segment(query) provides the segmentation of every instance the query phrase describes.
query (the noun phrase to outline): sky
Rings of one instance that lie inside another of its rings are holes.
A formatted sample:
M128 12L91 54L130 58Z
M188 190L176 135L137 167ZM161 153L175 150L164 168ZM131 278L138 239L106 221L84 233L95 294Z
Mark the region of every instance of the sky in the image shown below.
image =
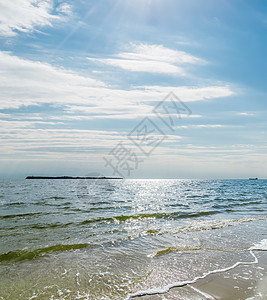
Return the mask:
M125 178L196 178L201 179L267 177L267 114L267 4L265 0L246 1L236 0L187 0L56 0L0 0L0 178L23 178L28 175L56 176L61 175L83 176L88 175L121 176Z

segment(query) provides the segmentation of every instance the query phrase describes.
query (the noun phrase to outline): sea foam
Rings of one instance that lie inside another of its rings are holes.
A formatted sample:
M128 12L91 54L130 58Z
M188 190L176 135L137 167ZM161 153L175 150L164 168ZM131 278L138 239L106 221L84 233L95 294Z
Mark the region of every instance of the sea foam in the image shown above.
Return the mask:
M264 239L262 240L258 243L253 245L249 250L260 250L264 251L267 250L267 239Z
M200 279L203 279L212 274L220 273L228 271L234 269L238 266L243 265L247 265L258 264L258 259L254 253L252 252L255 250L263 250L263 251L267 250L267 239L263 239L257 244L256 244L248 249L249 252L254 259L253 261L240 261L228 267L220 269L216 269L203 274L202 276L195 277L194 279L186 281L176 282L167 285L161 288L155 288L139 291L135 293L129 294L126 296L125 300L128 300L137 297L160 294L166 294L171 289L175 287L181 287L195 283ZM206 295L206 299L214 299L211 297L207 297L211 295Z

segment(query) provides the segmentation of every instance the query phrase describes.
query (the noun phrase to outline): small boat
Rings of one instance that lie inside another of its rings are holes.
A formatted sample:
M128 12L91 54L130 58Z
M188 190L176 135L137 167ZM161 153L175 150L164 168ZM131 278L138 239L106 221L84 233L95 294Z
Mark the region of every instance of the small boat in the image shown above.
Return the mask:
M258 180L258 178L249 178L249 180Z

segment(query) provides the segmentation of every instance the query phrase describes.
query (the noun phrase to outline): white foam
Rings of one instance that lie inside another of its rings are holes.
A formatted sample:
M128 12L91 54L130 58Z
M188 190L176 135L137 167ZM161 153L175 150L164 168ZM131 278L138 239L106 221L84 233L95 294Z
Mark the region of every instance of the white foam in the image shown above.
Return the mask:
M261 240L258 244L254 244L249 250L261 250L266 251L267 249L267 239L265 239Z
M216 229L233 226L248 222L251 222L260 220L264 220L267 218L265 217L260 217L256 218L250 218L232 219L212 220L197 220L191 221L188 225L184 227L179 230L181 232L200 231L207 230Z
M216 269L203 274L204 275L196 277L192 280L177 282L172 283L165 286L161 288L156 288L145 290L130 294L129 293L125 299L126 300L128 300L132 298L144 296L149 295L162 294L166 294L171 289L175 287L182 287L186 285L192 284L196 282L200 279L203 279L212 274L225 272L233 269L240 265L245 265L256 264L258 263L258 259L253 252L253 250L267 250L267 239L263 239L261 242L248 249L250 254L251 254L254 259L254 261L248 262L238 262L233 265L232 266L220 269Z

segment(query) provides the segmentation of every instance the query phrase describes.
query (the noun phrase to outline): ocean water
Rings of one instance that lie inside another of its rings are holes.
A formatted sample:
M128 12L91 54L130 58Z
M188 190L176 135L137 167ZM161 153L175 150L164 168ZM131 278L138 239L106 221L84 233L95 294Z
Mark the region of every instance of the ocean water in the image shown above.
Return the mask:
M266 242L267 214L267 180L130 180L72 180L0 180L0 299L125 299L136 298L150 294L151 299L169 299L166 294L171 288L190 282L206 274L229 268L239 263L254 261L254 245L262 245L255 255L259 254ZM181 295L179 299L191 299L188 295ZM195 295L192 299L206 299L199 296Z

